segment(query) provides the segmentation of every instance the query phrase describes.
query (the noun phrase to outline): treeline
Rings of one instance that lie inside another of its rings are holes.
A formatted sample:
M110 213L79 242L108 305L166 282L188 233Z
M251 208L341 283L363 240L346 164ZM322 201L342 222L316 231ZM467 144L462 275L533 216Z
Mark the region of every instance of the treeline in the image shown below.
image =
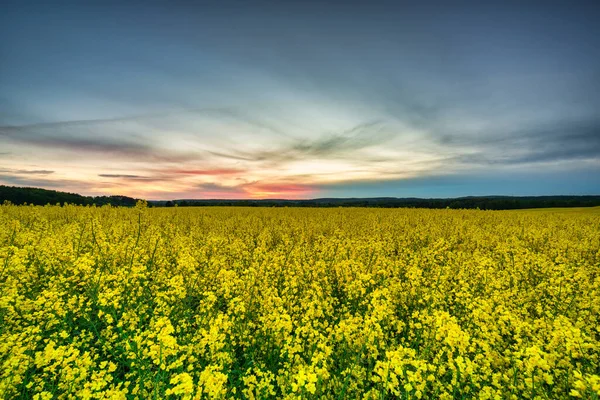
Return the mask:
M126 206L128 207L135 206L137 199L125 196L83 196L78 194L38 188L24 187L13 187L0 185L0 204L7 201L13 204L20 205L24 204L43 205L51 204L52 205L58 204L93 205L100 206L108 204L115 206Z
M148 206L153 207L222 206L273 207L360 207L403 208L458 209L503 210L516 209L566 207L585 207L600 206L600 196L532 196L522 197L500 196L483 196L479 197L469 197L438 199L380 197L382 198L327 198L304 200L275 200L271 199L257 200L221 200L217 199L205 200L148 201ZM134 207L138 199L124 196L83 196L79 194L37 188L4 186L0 185L0 204L6 201L16 205L29 204L37 205L56 204L96 205L96 206L106 205Z
M469 197L438 199L406 198L330 198L303 200L209 200L189 200L155 201L149 202L157 207L215 206L279 207L360 207L403 208L457 209L505 210L514 209L568 207L585 207L600 206L600 196L535 196L521 197L499 196L484 196L480 197Z

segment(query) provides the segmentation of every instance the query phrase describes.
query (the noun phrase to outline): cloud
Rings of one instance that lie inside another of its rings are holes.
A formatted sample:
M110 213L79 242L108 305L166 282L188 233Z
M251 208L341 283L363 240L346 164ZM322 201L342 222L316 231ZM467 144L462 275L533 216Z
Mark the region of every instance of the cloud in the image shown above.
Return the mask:
M252 116L247 112L242 111L239 107L219 107L221 108L195 109L187 110L188 113L211 115L226 120L228 119L240 122L251 128L259 129L261 131L270 133L285 137L290 136L285 131L274 124L268 122L256 115Z
M241 174L245 172L245 170L239 169L231 169L224 168L220 169L166 169L161 171L168 174L181 175L206 176L213 176L228 175Z
M46 179L22 175L18 176L0 173L0 183L10 185L33 187L51 188L63 191L76 192L80 193L88 191L94 186L89 183L77 180L61 179Z
M600 120L590 120L588 121L564 121L550 126L543 124L536 125L507 132L495 132L491 134L476 136L440 136L440 142L446 146L458 150L471 147L474 151L456 156L455 160L462 164L485 165L506 165L504 166L543 163L552 163L581 160L600 160Z
M227 176L243 174L246 170L227 168L205 169L200 169L186 168L184 164L181 168L148 169L149 175L125 174L114 174L110 173L98 174L98 177L105 178L133 181L158 182L175 182L183 179L197 177L212 177Z
M120 174L98 174L99 177L108 178L123 178L127 179L132 178L132 179L137 178L142 178L142 177L138 175Z
M358 125L348 130L341 133L324 135L316 140L310 141L299 141L291 145L287 151L282 151L285 153L294 153L300 157L319 157L340 156L351 152L378 145L393 137L386 129L382 121L375 121Z
M95 153L103 156L122 157L134 161L160 161L173 162L200 158L199 154L190 152L179 152L153 146L144 138L139 137L140 126L135 126L135 118L69 121L12 126L0 126L0 139L10 140L12 142L55 150L60 149L82 153Z
M145 176L129 174L99 174L98 176L102 178L107 178L114 182L123 182L121 181L130 182L135 182L141 184L148 183L146 184L155 183L169 183L174 184L176 180L172 177L168 176L163 176L159 175L153 176Z
M230 129L228 124L232 121L242 124L242 129L260 134L267 134L285 137L289 137L283 130L257 116L252 116L236 107L206 107L204 108L191 108L173 111L156 112L113 118L73 120L19 125L8 125L0 126L0 141L5 140L20 144L55 150L64 150L79 153L92 153L105 157L122 158L131 161L152 161L176 163L203 159L209 152L202 151L166 149L164 145L154 142L165 132L177 132L176 138L181 139L181 133L201 132L203 135L212 134L203 124L208 123L209 129Z
M363 156L360 152L365 149L378 146L394 138L396 136L383 121L379 120L360 124L339 133L324 133L313 139L288 139L284 143L276 145L271 149L242 150L236 149L231 149L224 151L208 151L215 156L239 161L262 162L277 164L285 162L313 159L348 159L359 160Z
M11 169L4 169L0 168L0 173L16 174L23 175L47 175L52 174L56 171L48 170L33 170Z
M196 188L204 191L213 192L236 193L242 193L241 186L240 185L236 186L226 186L216 183L204 183L196 185Z

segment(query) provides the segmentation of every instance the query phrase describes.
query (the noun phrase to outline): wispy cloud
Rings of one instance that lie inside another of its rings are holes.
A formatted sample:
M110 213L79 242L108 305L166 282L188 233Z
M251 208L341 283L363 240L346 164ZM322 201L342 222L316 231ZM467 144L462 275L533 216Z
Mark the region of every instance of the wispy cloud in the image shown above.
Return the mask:
M162 173L176 175L181 175L204 176L211 176L234 175L240 175L247 171L240 169L230 169L226 168L216 169L165 169L161 171Z
M252 150L232 149L217 152L213 151L208 152L215 156L240 161L279 163L309 159L358 159L364 149L376 147L394 138L396 134L382 121L374 121L360 124L339 133L317 132L314 139L307 138L297 139L289 139L280 144L274 145L271 149L265 148Z
M142 178L142 177L138 175L122 174L98 174L99 177L108 178L120 178L131 179Z
M0 184L21 186L49 188L74 192L92 192L94 188L93 184L78 180L60 179L46 179L34 176L20 175L15 175L0 173Z
M326 134L313 141L298 141L290 146L287 152L284 149L284 153L294 153L299 157L326 157L333 156L335 157L346 156L350 153L361 150L365 148L377 146L394 137L393 133L388 130L382 121L375 121L358 125L348 130L341 133Z
M505 132L500 131L476 136L463 135L440 136L441 143L454 151L459 151L466 149L469 153L456 155L456 159L460 164L473 165L493 165L516 166L524 164L553 163L578 160L600 160L600 120L589 120L587 121L564 121L551 125L541 124Z
M34 170L12 169L6 169L0 168L0 173L12 174L27 175L47 175L52 174L56 171L48 170Z
M144 137L139 138L140 126L126 124L129 119L116 119L69 121L13 126L0 126L0 140L8 140L15 143L44 148L50 150L67 150L82 153L94 153L112 158L117 157L125 157L135 161L180 161L190 159L200 159L200 154L189 152L178 152L173 150L152 146Z

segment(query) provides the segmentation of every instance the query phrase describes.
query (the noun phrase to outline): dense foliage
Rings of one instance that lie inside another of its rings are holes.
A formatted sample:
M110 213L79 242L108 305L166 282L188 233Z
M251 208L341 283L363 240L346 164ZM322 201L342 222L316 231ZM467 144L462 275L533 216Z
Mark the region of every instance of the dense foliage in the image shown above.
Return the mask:
M597 209L561 211L478 211L385 209L147 208L141 203L137 208L0 206L0 398L66 399L233 398L354 398L466 398L495 399L593 397L600 396L600 214Z
M113 206L127 206L131 207L135 206L137 199L124 196L83 196L79 194L37 188L4 186L0 184L0 204L6 201L16 205L28 204L39 205L55 204L94 205L100 206L109 204Z
M326 198L304 200L279 200L269 199L253 200L249 199L235 200L220 200L216 199L204 200L151 201L152 205L169 207L178 206L236 206L259 207L322 207L326 208L337 207L365 207L388 208L467 209L498 210L568 207L589 207L600 206L600 196L543 196L523 197L501 196L485 196L481 197L439 198L428 199L424 198Z

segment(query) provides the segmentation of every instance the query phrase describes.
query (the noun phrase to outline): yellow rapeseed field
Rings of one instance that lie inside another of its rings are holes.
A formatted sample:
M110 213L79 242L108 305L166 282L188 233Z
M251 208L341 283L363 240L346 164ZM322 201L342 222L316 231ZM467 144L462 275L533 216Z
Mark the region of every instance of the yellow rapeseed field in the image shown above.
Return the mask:
M146 208L142 202L135 208L59 206L0 206L0 397L26 399L193 399L210 398L441 399L596 398L600 397L600 212L379 209L223 208Z

